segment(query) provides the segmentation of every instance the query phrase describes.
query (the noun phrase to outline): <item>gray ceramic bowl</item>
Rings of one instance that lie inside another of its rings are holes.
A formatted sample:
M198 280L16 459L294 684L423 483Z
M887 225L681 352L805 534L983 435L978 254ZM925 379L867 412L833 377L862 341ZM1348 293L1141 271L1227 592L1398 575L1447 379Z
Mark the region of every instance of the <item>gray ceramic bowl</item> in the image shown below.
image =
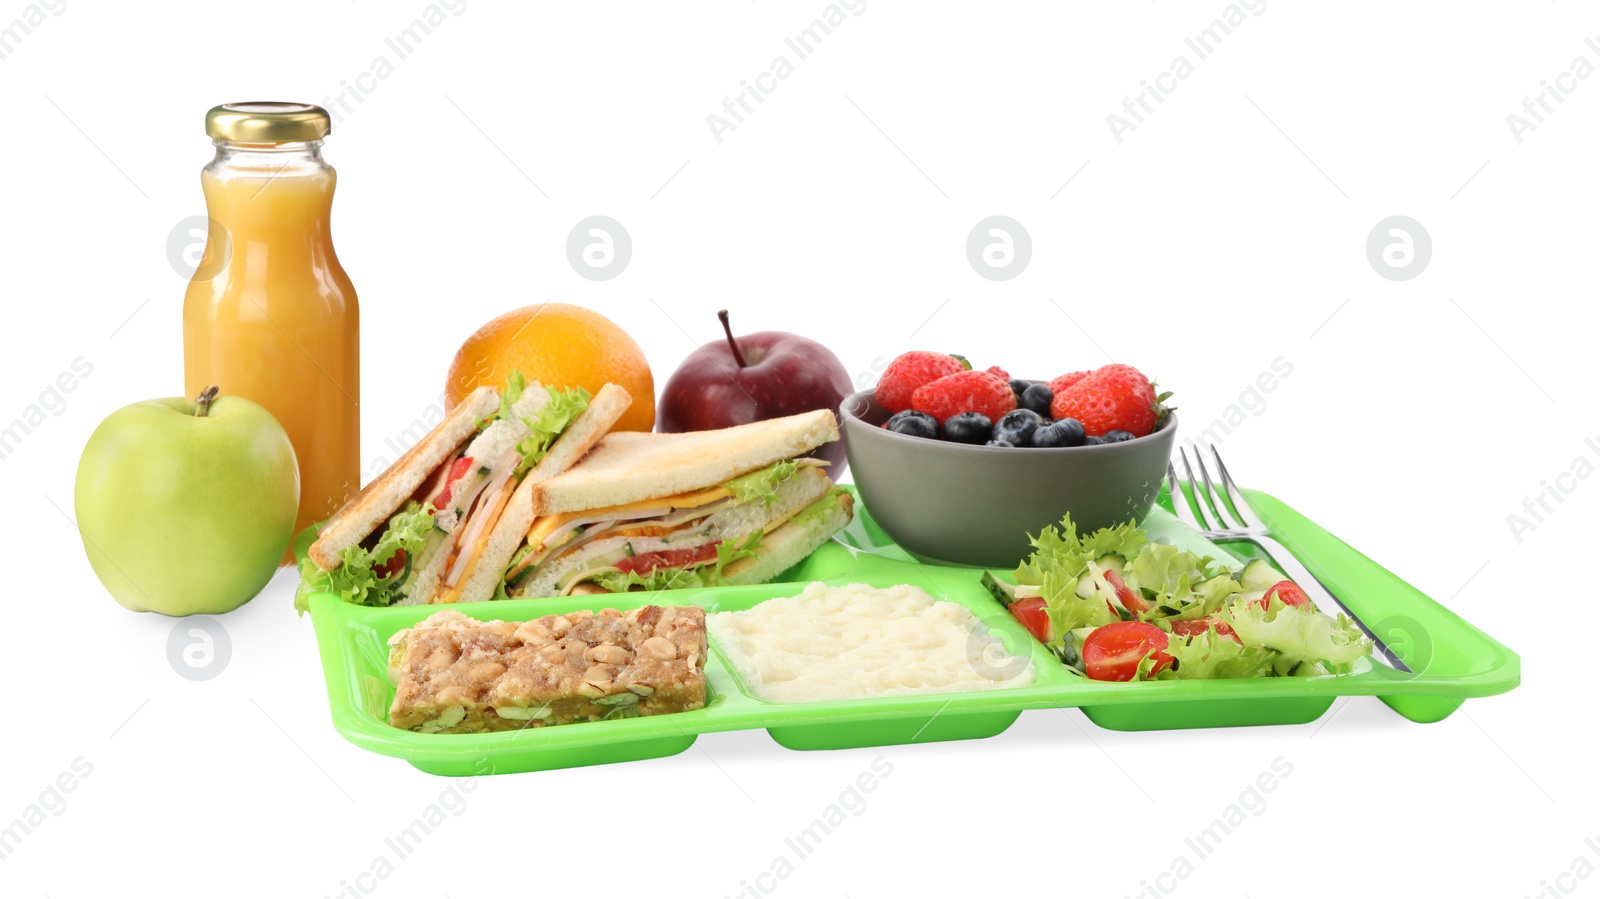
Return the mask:
M1147 516L1159 491L1175 440L1177 421L1173 414L1152 434L1122 443L1066 448L1004 448L968 445L902 435L882 428L891 413L876 403L871 389L847 396L840 407L850 470L857 488L874 521L903 548L926 561L1010 569L1032 551L1027 538L1070 513L1080 533Z

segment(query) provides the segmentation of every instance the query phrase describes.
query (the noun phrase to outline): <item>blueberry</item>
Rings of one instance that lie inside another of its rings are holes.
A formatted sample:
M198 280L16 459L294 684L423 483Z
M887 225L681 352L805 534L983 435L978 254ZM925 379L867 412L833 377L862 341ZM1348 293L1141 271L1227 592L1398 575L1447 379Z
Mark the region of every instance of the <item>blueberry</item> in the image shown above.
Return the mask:
M994 447L1005 447L1010 448L1015 447L1015 444L1005 439L991 439L984 445Z
M1084 438L1082 445L1086 446L1101 445L1106 442L1103 437L1090 435Z
M1019 395L1019 407L1035 412L1044 418L1048 419L1054 394L1046 384L1031 384Z
M986 443L990 438L993 427L991 420L980 412L964 412L950 417L945 423L944 432L947 439L956 442L979 445Z
M1108 443L1117 443L1135 439L1131 433L1125 430L1116 429L1107 432L1103 436L1103 442Z
M1041 427L1033 434L1033 446L1045 448L1081 446L1085 441L1085 433L1082 424L1074 418L1064 418Z
M911 410L906 410L895 414L888 420L888 429L895 432L912 436L935 439L939 437L939 425L937 419L927 413Z
M1013 391L1020 400L1023 395L1030 386L1032 386L1032 382L1022 379L1011 379L1008 383Z
M1045 422L1038 413L1028 409L1016 409L1007 413L994 425L993 438L1005 440L1016 446L1025 447L1030 445L1035 431Z

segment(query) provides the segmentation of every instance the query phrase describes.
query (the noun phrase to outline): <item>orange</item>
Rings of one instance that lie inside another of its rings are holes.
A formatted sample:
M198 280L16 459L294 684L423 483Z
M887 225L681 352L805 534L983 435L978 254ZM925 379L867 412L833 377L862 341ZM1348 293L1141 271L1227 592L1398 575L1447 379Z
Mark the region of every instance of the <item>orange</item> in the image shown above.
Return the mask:
M614 429L620 430L651 431L655 421L655 398L652 374L641 348L624 330L607 318L591 310L567 304L543 303L508 312L483 325L460 347L449 368L446 391L451 406L484 383L502 390L511 371L516 369L530 382L536 380L549 387L582 387L595 394L607 381L624 387L633 401Z

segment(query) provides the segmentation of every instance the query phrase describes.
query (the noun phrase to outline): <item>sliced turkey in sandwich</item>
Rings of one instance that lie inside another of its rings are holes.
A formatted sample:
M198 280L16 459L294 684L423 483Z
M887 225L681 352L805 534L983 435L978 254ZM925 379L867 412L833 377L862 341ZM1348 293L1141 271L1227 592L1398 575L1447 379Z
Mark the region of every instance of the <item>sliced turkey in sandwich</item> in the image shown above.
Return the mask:
M524 481L549 477L566 469L598 442L632 402L624 389L608 383L593 397L580 388L563 390L525 383L514 371L504 392L481 386L389 469L373 481L323 526L301 566L302 581L295 602L303 610L310 593L329 592L355 603L380 606L460 601L465 595L474 553L493 531L510 498ZM487 600L495 591L491 582L487 595L472 597Z
M516 598L582 593L759 583L771 580L809 555L851 520L852 495L834 486L820 460L799 457L839 436L833 413L823 410L718 430L671 434L621 432L608 435L578 464L558 475L524 481L502 521L512 550L503 568L503 594Z

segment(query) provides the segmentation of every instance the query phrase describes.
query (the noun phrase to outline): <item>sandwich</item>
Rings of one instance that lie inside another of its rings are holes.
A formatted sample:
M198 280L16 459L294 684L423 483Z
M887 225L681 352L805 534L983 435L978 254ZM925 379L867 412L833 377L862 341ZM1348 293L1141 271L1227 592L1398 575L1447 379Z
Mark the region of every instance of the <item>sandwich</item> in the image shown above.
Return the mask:
M549 479L567 469L599 442L631 404L631 398L623 388L608 383L594 396L582 388L550 389L513 371L503 392L484 385L465 398L429 433L322 525L302 564L295 605L303 612L312 593L333 593L352 603L379 606L481 601L493 598L513 546L489 577L478 567L512 496L525 485Z
M850 522L853 509L853 495L835 486L825 472L826 462L804 455L840 435L832 412L819 410L717 430L669 434L624 432L608 434L577 465L547 478L523 480L503 517L500 549L511 548L497 593L513 598L764 583L802 560Z

